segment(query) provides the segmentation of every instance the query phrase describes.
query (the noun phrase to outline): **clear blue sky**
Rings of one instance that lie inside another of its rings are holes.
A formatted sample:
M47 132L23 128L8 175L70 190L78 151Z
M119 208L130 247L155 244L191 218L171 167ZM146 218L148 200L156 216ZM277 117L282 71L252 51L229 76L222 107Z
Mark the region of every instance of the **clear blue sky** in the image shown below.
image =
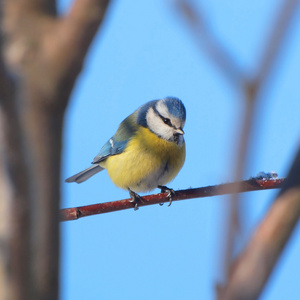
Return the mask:
M81 75L73 92L65 123L63 161L63 179L87 167L105 142L113 135L121 121L138 107L149 100L170 96L180 97L186 105L187 113L186 131L187 157L184 167L176 178L169 186L175 189L206 186L230 181L233 175L238 133L240 129L243 104L236 90L232 87L207 56L196 44L192 36L172 6L172 1L120 1L112 1L105 21L91 47ZM137 211L129 210L90 217L62 224L61 277L61 299L66 300L89 299L130 300L165 299L179 300L186 299L214 299L216 283L222 280L222 265L224 229L227 197L213 197L173 203L171 207L157 205L141 208ZM293 29L287 39L279 61L264 93L264 104L256 121L256 133L252 150L251 165L244 179L254 176L260 171L277 171L280 176L285 176L299 143L300 117L299 61L300 45L300 20L298 11L297 22L293 22ZM214 1L202 1L203 8L214 32L235 58L239 65L251 73L255 70L259 52L268 33L277 7L282 1ZM293 299L300 298L299 272L300 266L300 230L298 226L262 295L262 300ZM106 172L102 172L81 185L63 183L63 207L79 206L128 198L128 193L113 186ZM265 213L277 192L251 192L243 196L244 214L241 247ZM64 13L68 8L72 0L62 0L59 8Z

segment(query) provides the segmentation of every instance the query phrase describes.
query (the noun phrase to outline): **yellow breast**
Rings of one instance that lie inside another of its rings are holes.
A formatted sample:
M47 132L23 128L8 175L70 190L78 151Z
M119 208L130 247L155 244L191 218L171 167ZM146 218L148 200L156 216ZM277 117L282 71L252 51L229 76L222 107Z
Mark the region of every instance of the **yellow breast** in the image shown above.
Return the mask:
M126 189L130 188L134 191L139 192L149 191L157 187L157 185L164 185L171 181L178 173L184 164L185 156L185 143L181 146L158 137L146 128L140 127L137 133L128 143L125 151L117 155L108 157L105 161L101 162L101 166L107 169L108 174L115 185L121 188Z

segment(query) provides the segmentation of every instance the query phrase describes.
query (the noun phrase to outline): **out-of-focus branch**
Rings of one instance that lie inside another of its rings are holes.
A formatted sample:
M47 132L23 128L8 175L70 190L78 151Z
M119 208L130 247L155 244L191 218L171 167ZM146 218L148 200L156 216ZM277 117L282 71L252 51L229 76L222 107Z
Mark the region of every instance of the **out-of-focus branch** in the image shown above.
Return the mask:
M213 33L212 29L209 26L204 14L198 4L197 7L193 1L183 0L176 0L177 9L179 13L184 19L187 23L193 35L194 35L195 41L200 48L205 51L208 56L210 57L212 62L218 67L223 74L225 78L229 80L232 84L238 87L243 86L245 79L245 74L236 63L235 59L227 49L223 45L217 38Z
M244 113L243 122L241 128L240 137L237 150L237 157L233 180L236 181L243 177L244 169L244 162L247 156L247 152L254 114L254 101L252 101L253 95L243 92L248 89L248 81L246 78L246 72L240 69L232 55L226 50L220 41L215 36L210 28L208 28L204 15L201 11L199 3L197 3L197 8L193 1L185 0L176 0L179 14L184 17L188 24L191 31L195 37L195 41L206 53L210 57L212 61L234 88L242 92L246 97L245 105L243 115ZM224 253L224 269L225 277L227 276L232 257L236 235L238 233L240 226L239 215L240 209L238 200L240 195L236 194L231 197L229 204L227 237Z
M284 178L276 179L257 179L253 178L253 179L237 182L199 188L184 190L177 190L172 198L175 201L197 198L209 197L213 196L233 193L237 193L271 189L280 188L284 182ZM82 217L110 212L132 208L136 205L130 201L131 199L122 200L85 206L73 208L61 209L61 220L65 221L78 219ZM167 193L158 194L143 196L137 206L144 206L157 204L167 202L170 200Z
M48 84L47 91L55 90L60 93L62 99L68 99L78 75L82 68L86 54L93 39L100 25L103 21L105 14L109 4L109 0L75 0L69 13L65 16L56 19L55 22L45 20L49 25L45 24L45 29L48 33L43 36L41 41L42 45L48 72L48 78L55 79L52 85ZM67 100L58 102L55 104L64 106L67 104Z
M28 274L30 241L29 202L29 191L27 177L27 169L25 165L22 141L20 137L20 124L16 113L15 100L11 104L5 103L0 104L0 151L1 155L0 162L1 166L0 173L1 188L0 190L1 214L4 216L0 218L0 229L0 254L2 263L0 263L0 273L5 273L7 277L7 285L1 287L0 296L1 300L7 297L1 297L1 293L6 289L12 299L20 299L29 293L28 284L29 277ZM2 267L4 262L7 264L3 270ZM7 272L8 267L12 272ZM11 124L11 120L14 120L14 124Z
M278 57L280 51L284 45L284 41L289 31L289 28L294 19L296 13L299 6L300 2L299 0L291 0L287 1L282 1L282 6L278 10L278 14L271 29L270 34L266 41L265 47L263 47L258 72L254 80L258 86L255 88L255 82L254 87L258 92L263 87L270 76L271 71L275 64ZM254 88L250 88L250 90Z
M293 231L300 217L300 147L298 153L280 193L274 202L267 215L261 223L252 237L246 248L243 252L236 260L232 266L228 283L225 287L220 290L219 300L243 300L258 299L259 296L275 265L277 260Z
M247 93L244 110L242 113L244 117L242 118L241 131L239 134L239 139L238 146L236 151L237 155L235 163L234 180L238 180L238 179L243 177L244 171L245 170L248 157L249 148L250 144L250 140L254 117L255 117L255 102L251 96ZM233 255L235 248L236 237L241 233L241 222L240 217L241 209L239 201L241 195L237 194L233 194L229 199L229 203L227 234L227 238L225 241L223 266L225 278L227 278L229 274L230 266L232 261Z
M21 133L21 129L16 102L16 97L15 82L9 75L1 54L0 57L0 184L0 286L0 299L25 299L29 294L29 280L28 271L30 256L30 241L29 199L29 192L27 178L27 169L25 163L25 156ZM2 53L3 41L2 35L0 33L0 53Z
M40 13L45 13L50 14L54 16L56 13L56 0L14 0L15 4L14 7L19 10L19 8L24 11L28 11L32 12L32 11Z
M238 180L243 177L244 171L247 165L252 133L254 125L254 120L256 116L256 108L260 95L261 91L269 77L285 38L288 32L288 28L291 23L299 5L299 0L282 1L282 5L278 10L278 15L270 31L270 35L263 48L257 74L253 79L248 79L243 75L247 73L245 70L240 70L232 56L225 50L223 45L217 40L211 30L207 27L207 23L201 10L198 3L197 8L193 2L188 0L177 0L179 10L188 22L189 26L195 37L197 44L204 45L204 49L216 65L230 82L234 84L234 88L241 90L245 100L245 106L243 114L240 136L237 151L237 155L234 181ZM228 236L225 249L224 266L225 273L228 275L229 270L233 253L235 237L239 230L239 195L236 194L231 197L230 205L228 229Z
M261 90L265 87L267 81L271 75L272 67L276 64L276 60L281 49L285 38L288 33L289 26L293 20L296 11L299 4L299 0L290 0L288 1L283 1L282 7L278 8L278 13L273 26L271 26L270 36L266 39L266 43L262 49L262 58L259 65L257 74L253 80L247 80L242 88L244 94L245 104L239 141L237 152L236 167L234 180L237 180L242 177L249 161L249 150L251 146L252 139L256 115L257 104L260 99ZM234 243L235 237L239 230L239 214L241 209L239 203L239 195L237 194L231 196L228 233L228 237L225 254L224 268L227 277L229 275L231 260L233 256L234 248Z
M82 51L86 51L87 47L90 43L104 17L107 7L109 3L109 0L101 0L103 1L95 0L76 0L68 15L64 18L66 23L66 30L70 39L72 39L75 44L82 48Z
M1 39L3 43L1 48L0 71L1 80L0 84L1 124L3 131L1 138L1 162L5 162L0 175L6 184L4 189L0 194L4 201L12 205L8 212L11 216L10 220L12 229L8 236L11 241L10 257L5 272L13 277L7 281L14 286L8 289L15 291L12 299L58 299L59 243L59 214L62 131L64 114L72 88L81 69L89 46L102 20L109 1L105 0L90 1L76 0L69 15L62 17L56 15L56 0L5 0L1 5ZM29 234L28 223L29 219L31 224ZM28 247L32 251L28 257ZM33 244L28 246L28 240ZM21 288L25 286L27 291Z

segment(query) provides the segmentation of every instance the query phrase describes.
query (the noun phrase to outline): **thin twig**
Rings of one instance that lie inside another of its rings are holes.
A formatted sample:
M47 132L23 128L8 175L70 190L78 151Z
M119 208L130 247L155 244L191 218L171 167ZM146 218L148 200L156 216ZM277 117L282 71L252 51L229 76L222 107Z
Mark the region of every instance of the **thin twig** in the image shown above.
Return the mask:
M173 197L173 201L185 200L187 199L208 197L233 193L237 193L271 189L280 188L285 180L284 178L276 179L257 179L253 178L253 179L236 182L204 187L199 188L175 191L175 195ZM134 208L134 203L130 202L131 198L122 200L115 201L97 204L79 207L63 209L61 211L61 221L75 220L84 217L93 215ZM142 197L140 202L138 204L139 207L143 206L169 202L169 198L167 193L161 193L157 194Z

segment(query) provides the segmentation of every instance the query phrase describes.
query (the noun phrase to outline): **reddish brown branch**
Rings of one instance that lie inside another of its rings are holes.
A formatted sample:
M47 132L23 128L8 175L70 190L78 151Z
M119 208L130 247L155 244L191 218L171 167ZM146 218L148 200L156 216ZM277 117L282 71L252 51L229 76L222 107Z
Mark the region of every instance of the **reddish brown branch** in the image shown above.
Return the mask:
M222 184L218 185L192 189L176 191L172 201L186 200L187 199L208 197L227 194L270 189L280 188L284 181L283 177L280 179L261 179L263 180L252 179L238 182ZM123 200L115 201L79 207L63 209L61 211L61 221L75 220L83 217L127 209L134 208L134 203L130 202L131 199L125 199ZM169 198L167 197L167 193L161 193L152 195L144 196L139 203L139 207L143 206L169 202Z

